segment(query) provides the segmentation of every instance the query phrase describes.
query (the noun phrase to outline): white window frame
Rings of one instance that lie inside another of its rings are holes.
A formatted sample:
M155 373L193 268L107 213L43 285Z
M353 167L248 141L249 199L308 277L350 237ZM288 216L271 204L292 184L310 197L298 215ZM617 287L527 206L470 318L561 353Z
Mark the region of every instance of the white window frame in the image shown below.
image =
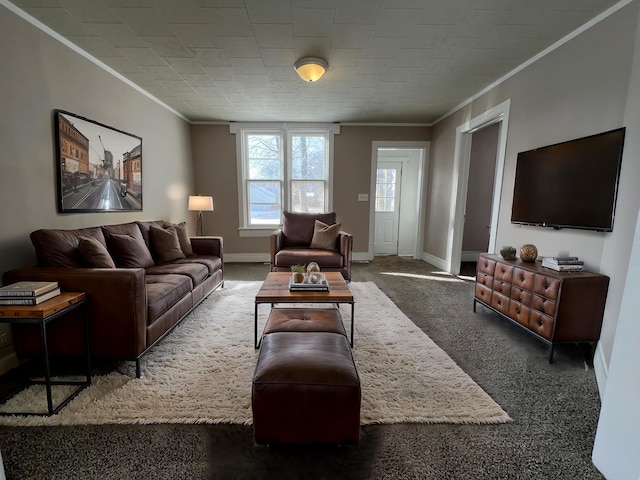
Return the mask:
M249 208L247 187L248 181L247 175L248 161L245 157L247 137L252 134L280 134L282 141L282 155L283 167L281 171L281 202L283 210L289 210L291 205L290 191L292 178L292 163L290 159L290 154L292 150L292 136L296 134L324 135L326 139L327 157L325 187L325 205L326 211L333 211L333 180L334 140L333 136L340 133L340 128L339 124L279 123L231 123L229 132L236 135L236 148L238 180L239 232L240 237L267 237L276 229L282 227L281 218L278 223L262 225L249 225Z

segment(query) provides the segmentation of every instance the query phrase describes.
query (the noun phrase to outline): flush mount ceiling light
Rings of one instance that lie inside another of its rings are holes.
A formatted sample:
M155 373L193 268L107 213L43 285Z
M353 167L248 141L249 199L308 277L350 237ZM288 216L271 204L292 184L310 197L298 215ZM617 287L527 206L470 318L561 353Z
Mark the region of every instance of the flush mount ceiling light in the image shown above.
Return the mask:
M304 80L310 82L316 81L322 77L328 68L328 63L324 60L320 58L310 57L304 57L295 62L294 68L300 77Z

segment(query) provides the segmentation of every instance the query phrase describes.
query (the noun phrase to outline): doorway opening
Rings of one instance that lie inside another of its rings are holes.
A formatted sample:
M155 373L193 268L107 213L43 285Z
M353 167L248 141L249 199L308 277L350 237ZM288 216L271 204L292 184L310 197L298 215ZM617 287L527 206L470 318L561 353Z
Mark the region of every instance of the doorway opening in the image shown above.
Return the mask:
M423 205L425 179L428 168L428 152L429 142L373 142L371 177L369 253L370 260L377 255L396 255L420 258L423 245L423 237L425 209Z
M474 133L486 127L497 124L497 142L493 174L492 191L483 193L491 198L489 230L488 252L495 252L499 210L505 157L510 99L465 123L457 127L454 155L454 165L452 178L451 203L447 244L446 270L457 276L461 268L463 244L467 209L467 196L469 189L470 167L472 152L472 138Z

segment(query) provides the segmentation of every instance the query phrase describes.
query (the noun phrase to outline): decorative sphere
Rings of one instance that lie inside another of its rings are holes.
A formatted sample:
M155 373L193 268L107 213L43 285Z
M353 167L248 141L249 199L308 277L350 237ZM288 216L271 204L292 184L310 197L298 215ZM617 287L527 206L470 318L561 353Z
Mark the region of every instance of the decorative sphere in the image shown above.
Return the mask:
M320 272L320 268L318 264L315 262L310 262L307 266L307 272L309 273L316 272Z
M535 262L538 256L538 251L535 245L530 244L526 244L521 247L520 252L520 257L522 261L527 262Z

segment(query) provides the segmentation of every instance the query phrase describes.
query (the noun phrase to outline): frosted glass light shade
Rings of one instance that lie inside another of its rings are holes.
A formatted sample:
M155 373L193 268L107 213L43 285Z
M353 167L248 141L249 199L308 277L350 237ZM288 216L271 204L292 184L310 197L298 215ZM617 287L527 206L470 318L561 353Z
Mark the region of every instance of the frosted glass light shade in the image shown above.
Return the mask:
M322 77L328 68L328 63L323 59L312 57L307 57L298 60L294 65L295 70L302 79L309 82L313 82L316 81Z
M189 196L188 205L188 210L193 211L214 211L213 196Z

